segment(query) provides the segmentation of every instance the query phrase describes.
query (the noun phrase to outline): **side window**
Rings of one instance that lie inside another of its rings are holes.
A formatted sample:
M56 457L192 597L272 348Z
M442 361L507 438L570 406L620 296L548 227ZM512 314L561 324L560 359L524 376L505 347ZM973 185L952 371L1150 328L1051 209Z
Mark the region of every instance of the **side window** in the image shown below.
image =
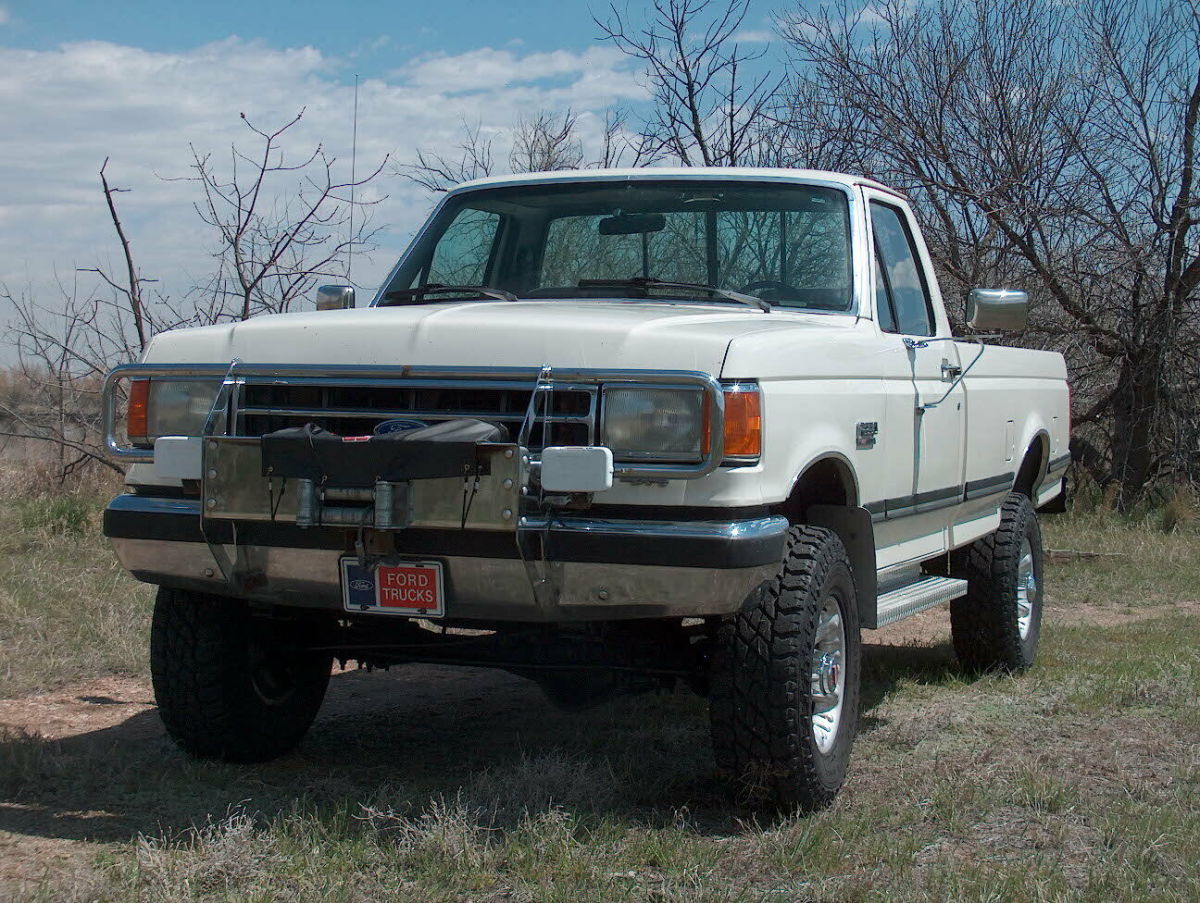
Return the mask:
M459 213L443 234L434 249L427 273L423 281L427 284L464 285L483 285L488 275L488 268L500 221L500 214L476 209L466 208Z
M876 265L875 284L876 315L881 328L885 332L897 332L896 318L892 296L887 280L886 269L882 256L876 242L875 249L875 261Z
M890 296L893 322L888 326L888 317L880 306L880 324L886 330L912 335L932 335L934 323L932 308L924 275L918 263L912 236L899 210L888 205L871 202L871 217L877 252L877 297L881 288Z

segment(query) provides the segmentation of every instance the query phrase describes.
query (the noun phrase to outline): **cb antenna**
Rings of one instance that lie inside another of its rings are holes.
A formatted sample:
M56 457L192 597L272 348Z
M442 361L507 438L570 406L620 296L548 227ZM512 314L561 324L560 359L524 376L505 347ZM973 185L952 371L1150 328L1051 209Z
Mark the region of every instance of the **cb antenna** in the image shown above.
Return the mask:
M355 238L354 227L356 174L356 158L359 76L355 73L354 83L352 138L351 178L350 191L349 236L346 271L346 283L353 286L350 276Z

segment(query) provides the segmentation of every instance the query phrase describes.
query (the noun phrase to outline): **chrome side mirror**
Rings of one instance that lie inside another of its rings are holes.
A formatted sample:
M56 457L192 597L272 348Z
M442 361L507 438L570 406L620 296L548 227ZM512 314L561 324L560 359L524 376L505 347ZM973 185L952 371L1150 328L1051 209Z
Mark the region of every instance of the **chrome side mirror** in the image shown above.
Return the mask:
M316 307L317 310L335 310L351 308L355 307L355 290L352 286L338 285L326 285L318 287Z
M969 292L967 310L967 324L970 328L978 330L1016 331L1025 328L1028 318L1029 302L1027 292L1018 290L976 288Z

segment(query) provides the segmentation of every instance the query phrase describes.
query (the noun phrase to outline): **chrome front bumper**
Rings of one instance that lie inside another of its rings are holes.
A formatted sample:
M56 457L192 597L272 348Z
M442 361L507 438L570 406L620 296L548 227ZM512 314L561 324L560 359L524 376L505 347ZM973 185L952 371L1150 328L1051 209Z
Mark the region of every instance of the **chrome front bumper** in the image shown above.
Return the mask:
M717 615L736 612L750 592L777 572L789 524L783 517L767 516L735 520L671 521L617 520L566 516L522 526L515 537L470 530L403 530L368 538L395 545L383 553L441 560L446 574L447 619L547 622ZM217 523L202 535L199 499L160 498L129 494L116 497L105 512L104 528L123 566L137 579L150 583L235 595L264 603L333 610L342 609L339 560L354 553L355 531L333 528L298 529L291 525ZM225 577L231 561L237 563L238 586ZM531 543L540 554L525 554ZM382 551L368 540L367 549Z

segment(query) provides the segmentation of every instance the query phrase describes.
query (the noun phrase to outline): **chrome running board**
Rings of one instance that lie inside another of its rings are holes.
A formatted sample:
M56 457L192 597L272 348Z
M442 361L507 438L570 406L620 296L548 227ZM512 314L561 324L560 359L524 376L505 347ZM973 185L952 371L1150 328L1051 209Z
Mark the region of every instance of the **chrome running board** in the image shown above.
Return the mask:
M932 607L945 604L967 593L968 585L967 580L934 576L924 576L919 580L879 595L877 599L877 626L881 627L901 620Z

